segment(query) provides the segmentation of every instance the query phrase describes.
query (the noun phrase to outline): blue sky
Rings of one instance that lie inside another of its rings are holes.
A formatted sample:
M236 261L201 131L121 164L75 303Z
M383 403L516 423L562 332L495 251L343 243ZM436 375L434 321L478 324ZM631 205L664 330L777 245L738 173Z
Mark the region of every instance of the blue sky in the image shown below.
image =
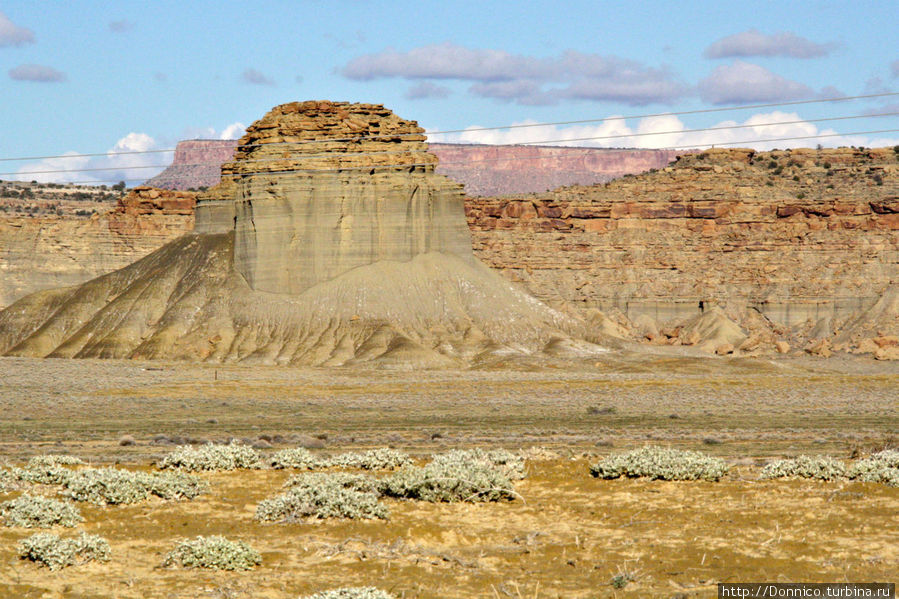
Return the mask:
M0 1L0 158L169 148L182 138L235 136L274 105L294 100L327 99L382 103L432 131L649 114L899 91L898 2L729 2L421 2L377 1L256 2L200 1L184 2ZM603 122L574 126L444 135L445 140L506 143L663 132L667 134L576 142L585 145L661 147L747 141L764 149L766 138L899 129L897 116L814 123L809 120L899 111L899 95L872 100ZM126 170L166 162L169 156L154 154L4 162L0 172L109 167L109 171L19 177L46 180L130 180L152 175L152 169ZM899 144L899 132L772 143L767 146ZM687 134L685 129L752 124L735 130Z

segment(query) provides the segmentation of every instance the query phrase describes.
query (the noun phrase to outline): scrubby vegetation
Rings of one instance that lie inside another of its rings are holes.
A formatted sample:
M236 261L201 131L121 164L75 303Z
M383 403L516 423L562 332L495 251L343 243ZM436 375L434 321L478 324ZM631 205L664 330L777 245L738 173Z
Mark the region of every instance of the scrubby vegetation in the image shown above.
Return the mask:
M623 453L611 455L589 468L594 477L606 479L625 477L634 478L641 477L665 480L698 480L717 481L727 473L728 467L723 459L712 457L699 452L649 446Z
M242 541L231 541L221 536L197 537L195 539L181 542L166 557L163 565L167 567L177 565L187 568L200 568L224 570L249 570L261 563L261 555L254 549Z
M38 468L46 466L75 465L83 465L84 461L75 456L60 454L49 454L31 457L26 464L25 468Z
M308 596L302 597L299 599L395 599L395 595L390 594L385 591L372 587L349 587L319 592Z
M262 462L258 453L252 447L233 440L229 445L220 445L208 444L197 447L189 446L180 446L166 456L158 466L163 469L174 468L190 471L215 471L241 469L256 469L262 467Z
M434 502L480 501L497 501L507 499L511 500L516 496L505 465L498 465L486 458L486 453L474 451L453 451L437 456L429 463L422 467L407 466L385 479L383 493L388 496Z
M526 463L523 456L501 448L487 451L477 448L468 450L454 450L441 454L437 454L432 457L432 462L438 464L469 463L490 467L496 467L511 480L520 480L526 477Z
M846 474L850 478L865 482L871 482L882 483L890 486L899 487L899 450L884 450L868 457L858 460L851 465Z
M381 448L362 452L351 452L342 454L335 456L329 461L329 465L351 468L356 468L368 470L380 470L395 469L411 463L411 459L406 453L387 448Z
M23 468L14 468L12 471L15 477L21 481L35 484L54 485L65 484L73 474L74 470L55 464L37 464L33 465L29 463Z
M767 479L775 478L796 477L826 480L834 480L843 476L845 472L845 467L843 463L831 457L823 456L813 457L802 455L795 458L777 460L768 464L762 469L761 477Z
M304 518L338 518L359 519L380 518L385 520L388 516L388 508L379 503L378 480L372 478L370 483L364 475L354 475L343 473L318 473L291 478L289 489L278 496L259 502L256 513L256 519L262 521L292 522Z
M95 560L100 561L109 561L110 549L108 542L100 536L83 533L73 539L66 539L50 533L39 533L21 541L18 545L19 554L22 559L30 560L54 570Z
M271 456L268 462L272 468L279 469L301 469L312 470L324 467L326 466L326 462L305 448L299 447L277 451Z
M207 483L196 477L182 473L151 473L135 472L110 468L77 470L64 484L68 496L78 501L90 502L101 505L108 504L128 504L145 500L150 494L166 499L192 499L206 491Z
M0 504L0 514L6 526L13 527L36 528L48 528L55 526L73 527L84 520L75 506L66 502L38 495L23 494L15 499Z

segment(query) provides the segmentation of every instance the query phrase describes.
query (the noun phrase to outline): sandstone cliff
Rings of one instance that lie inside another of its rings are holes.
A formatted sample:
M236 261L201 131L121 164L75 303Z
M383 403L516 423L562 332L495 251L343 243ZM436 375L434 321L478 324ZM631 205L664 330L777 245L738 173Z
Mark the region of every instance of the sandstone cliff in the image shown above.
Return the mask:
M466 193L471 196L487 196L546 191L565 185L581 184L586 185L603 182L628 174L634 174L666 166L684 151L660 150L584 148L554 146L453 144L431 143L428 150L438 158L437 171L464 185ZM221 165L230 160L237 148L237 140L190 140L179 142L171 165L160 174L147 181L147 185L169 189L189 189L214 186L220 182Z
M233 360L330 366L366 363L387 367L443 367L538 356L591 356L604 350L579 338L581 323L538 302L476 260L471 252L460 186L433 172L436 158L427 152L418 124L398 118L380 105L317 102L280 105L249 128L234 159L223 167L223 183L198 198L196 233L185 235L131 265L73 287L37 292L0 311L0 354L49 357ZM157 198L149 187L131 205L132 212ZM314 150L295 143L315 139Z
M194 194L146 188L136 188L120 200L113 210L84 219L71 216L48 216L34 217L12 216L0 217L0 308L34 291L77 284L127 265L193 228Z

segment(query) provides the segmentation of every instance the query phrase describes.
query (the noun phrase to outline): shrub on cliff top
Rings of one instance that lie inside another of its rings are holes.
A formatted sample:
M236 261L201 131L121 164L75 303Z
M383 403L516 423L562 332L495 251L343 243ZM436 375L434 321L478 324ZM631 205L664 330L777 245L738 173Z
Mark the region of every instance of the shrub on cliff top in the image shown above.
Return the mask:
M163 564L166 567L177 565L187 568L199 568L225 570L233 571L238 570L249 570L261 563L261 555L254 549L242 541L231 541L221 536L198 537L194 539L181 542L167 555Z
M75 506L66 502L38 495L35 496L24 494L15 499L0 504L0 514L6 526L11 527L38 528L49 528L57 525L67 527L73 527L84 520Z
M107 541L100 536L83 533L73 539L66 539L50 533L39 533L19 542L18 547L20 558L33 561L52 570L57 570L68 566L85 563L93 560L108 561L110 552L110 548Z
M166 456L158 466L163 469L170 468L177 468L192 471L212 471L242 469L256 469L262 466L259 454L251 447L233 440L229 445L206 444L199 447L187 446L180 446Z
M777 460L768 464L762 469L761 477L766 479L792 477L810 478L829 481L842 477L846 471L843 463L831 457L823 456L813 457L801 455L795 458Z
M590 471L593 476L606 479L614 479L622 476L632 478L642 477L665 480L700 480L717 481L727 473L728 468L724 460L706 455L699 452L658 447L645 447L620 454L613 454L591 467Z

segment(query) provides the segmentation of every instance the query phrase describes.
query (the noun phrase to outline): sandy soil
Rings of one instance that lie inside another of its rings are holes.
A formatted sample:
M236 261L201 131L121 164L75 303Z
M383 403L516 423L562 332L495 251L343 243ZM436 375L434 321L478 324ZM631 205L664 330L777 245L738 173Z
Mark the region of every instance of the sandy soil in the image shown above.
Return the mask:
M322 452L390 445L421 455L458 446L542 447L529 462L529 477L515 485L523 500L497 504L430 504L389 500L390 521L262 524L252 520L257 502L276 493L290 473L266 470L202 475L211 482L211 492L191 502L147 501L136 505L105 508L78 505L87 521L79 529L105 536L113 549L112 561L53 572L16 559L15 543L34 531L0 527L0 597L293 597L336 586L373 584L407 598L479 598L714 597L716 582L894 580L899 569L899 489L868 483L758 480L759 466L772 456L814 453L842 457L895 442L899 435L899 368L869 361L695 359L618 354L598 363L570 364L563 368L505 365L494 370L423 372L355 371L94 361L0 359L0 455L15 465L33 454L70 452L90 460L143 468L172 449L171 441L240 438L278 448L309 443ZM589 476L588 468L600 455L649 443L696 449L726 458L734 467L722 482L601 481ZM160 568L164 556L178 540L200 534L222 534L247 541L264 555L262 565L250 573L222 573ZM611 578L626 572L632 580L622 589L613 588ZM135 445L118 445L125 434L135 437Z

